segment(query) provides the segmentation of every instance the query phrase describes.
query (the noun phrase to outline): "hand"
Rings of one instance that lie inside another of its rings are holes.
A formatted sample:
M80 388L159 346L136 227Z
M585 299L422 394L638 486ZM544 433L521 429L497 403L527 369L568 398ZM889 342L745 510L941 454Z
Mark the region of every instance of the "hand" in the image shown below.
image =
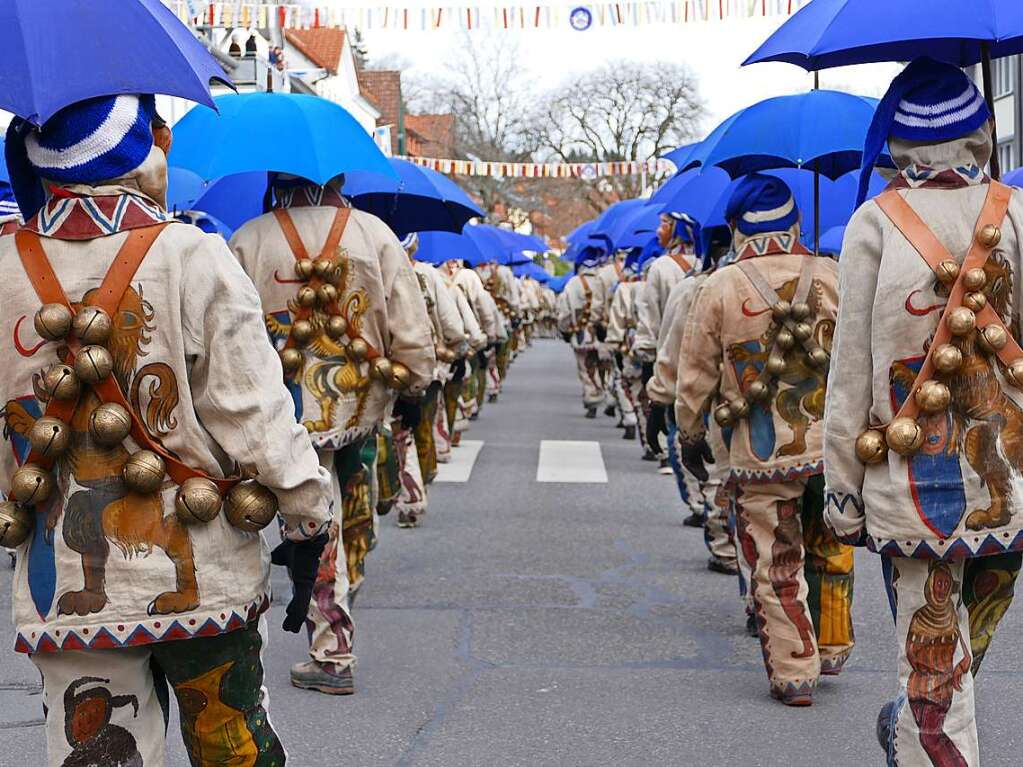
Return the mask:
M422 420L422 404L420 400L411 400L400 396L393 407L393 415L401 419L404 428L413 431L417 428Z
M668 435L667 420L667 406L662 404L652 403L651 410L646 423L646 436L648 445L656 452L660 453L660 434Z
M286 609L286 617L283 624L283 629L291 633L299 633L305 623L317 576L321 555L328 541L328 533L323 533L315 538L300 542L286 540L272 551L271 561L274 565L287 567L293 584L293 596Z
M595 324L593 330L594 328L594 333L598 341L602 343L606 340L607 335L607 331L606 327L601 324Z
M615 362L619 371L624 371L624 354L620 351L615 351L614 356Z
M685 441L681 442L680 460L683 466L700 482L708 482L709 476L705 464L715 464L713 454L704 436L695 441Z

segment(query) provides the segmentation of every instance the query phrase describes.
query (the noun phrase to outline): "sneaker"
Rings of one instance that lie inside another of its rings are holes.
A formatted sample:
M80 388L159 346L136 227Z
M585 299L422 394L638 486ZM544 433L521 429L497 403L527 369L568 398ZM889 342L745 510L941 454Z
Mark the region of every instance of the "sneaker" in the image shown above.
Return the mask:
M666 458L660 458L659 463L658 474L668 476L674 474L673 470L668 459Z
M420 522L417 514L413 512L403 512L399 511L397 521L397 527L401 529L413 529L419 527Z
M608 417L614 417L616 414L616 409L615 405L607 405L604 410L604 415Z
M624 426L623 439L627 441L634 441L636 438L636 425Z
M709 571L731 576L738 576L738 567L736 562L728 562L715 556L710 556L707 567Z
M325 664L310 660L291 667L290 676L292 685L300 689L312 690L331 695L351 695L355 693L353 674L351 668L347 667L339 671L334 671L334 664Z
M588 419L595 419L597 416L597 407L587 407L585 417Z
M697 512L693 512L683 521L683 525L687 527L698 528L702 528L705 526L706 518L705 514Z
M658 456L652 451L648 447L642 456L642 460L649 462L654 462L659 460Z

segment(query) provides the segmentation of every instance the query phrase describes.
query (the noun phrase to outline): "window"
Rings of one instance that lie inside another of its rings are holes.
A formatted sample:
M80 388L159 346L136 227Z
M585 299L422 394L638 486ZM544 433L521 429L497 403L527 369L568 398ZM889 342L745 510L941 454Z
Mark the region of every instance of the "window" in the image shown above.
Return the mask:
M1016 86L1016 76L1018 64L1018 57L1014 56L996 59L992 62L993 72L993 80L994 98L999 98L1011 95L1015 92Z
M998 148L998 155L1002 174L1015 169L1018 164L1016 153L1015 138L1010 138L1000 142Z

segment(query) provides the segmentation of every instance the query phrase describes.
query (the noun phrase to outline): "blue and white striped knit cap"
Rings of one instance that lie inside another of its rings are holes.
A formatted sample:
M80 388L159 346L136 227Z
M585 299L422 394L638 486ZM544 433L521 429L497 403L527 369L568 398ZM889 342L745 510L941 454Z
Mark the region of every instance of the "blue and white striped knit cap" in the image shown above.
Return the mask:
M675 221L675 237L689 243L696 244L699 238L700 224L688 214L682 212L666 211L664 214Z
M991 118L991 113L983 96L971 79L958 67L925 57L914 60L894 80L878 107L866 138L856 208L866 199L871 173L889 137L918 142L938 143L963 137L977 130Z
M776 177L757 173L747 176L737 185L727 205L725 217L742 235L751 236L771 232L786 232L799 221L799 211L792 193L785 182Z
M404 250L408 253L417 248L419 244L419 234L413 231L400 241Z
M60 183L92 183L121 177L141 166L148 156L154 144L151 126L154 113L153 100L133 95L123 95L112 97L100 97L77 103L60 111L44 125L40 131L26 136L25 143L29 161L41 177Z
M594 268L600 266L608 260L608 256L607 252L600 248L590 245L586 245L575 259L576 272L584 268Z

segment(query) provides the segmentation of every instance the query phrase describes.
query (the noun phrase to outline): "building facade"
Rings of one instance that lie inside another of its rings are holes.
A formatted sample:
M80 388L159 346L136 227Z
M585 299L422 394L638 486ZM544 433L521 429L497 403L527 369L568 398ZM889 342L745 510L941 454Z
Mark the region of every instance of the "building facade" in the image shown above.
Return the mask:
M1023 82L1023 57L1013 56L994 60L992 64L992 81L996 123L998 134L998 153L1002 172L1005 173L1023 166L1023 94L1020 89ZM979 66L975 73L977 80L981 79Z

